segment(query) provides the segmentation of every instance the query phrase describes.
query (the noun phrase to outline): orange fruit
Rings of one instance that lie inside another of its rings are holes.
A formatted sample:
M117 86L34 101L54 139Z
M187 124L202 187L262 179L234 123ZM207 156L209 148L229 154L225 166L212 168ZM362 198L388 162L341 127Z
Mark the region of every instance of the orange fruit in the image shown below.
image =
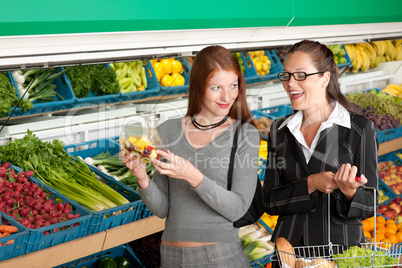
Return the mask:
M402 223L398 223L397 226L399 230L402 229Z
M392 247L393 245L389 239L386 238L382 240L381 243L377 244L379 245L377 246L385 249L388 249Z
M396 235L398 239L398 243L401 243L402 241L402 231L398 231L396 234Z
M396 230L393 228L389 226L386 226L385 234L386 238L388 234L392 234L394 235L396 234Z
M376 232L377 234L381 234L385 235L386 231L386 229L385 225L378 225L376 228Z
M377 233L376 236L376 241L383 241L381 240L385 239L385 235L382 233Z
M397 244L398 242L398 237L394 234L390 234L386 236L386 239L390 240L392 244Z
M395 221L391 219L388 220L387 219L385 224L388 225L386 224L391 224L396 225Z
M376 218L376 224L385 224L386 222L385 218L380 216Z
M364 231L364 236L370 238L371 238L371 236L370 232L366 231Z
M374 221L372 220L368 220L369 228L370 233L372 231L374 231Z
M395 232L395 234L398 230L398 227L396 225L392 224L386 224L385 228L386 226L386 228L390 228L394 230Z
M365 220L363 220L362 223L362 227L363 231L367 232L365 231L369 232L371 231L370 229L371 227L369 221Z

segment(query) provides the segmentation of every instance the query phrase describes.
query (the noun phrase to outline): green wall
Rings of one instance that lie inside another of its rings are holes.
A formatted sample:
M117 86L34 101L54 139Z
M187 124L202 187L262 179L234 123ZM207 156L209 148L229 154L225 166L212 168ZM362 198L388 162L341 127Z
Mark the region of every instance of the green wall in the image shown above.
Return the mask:
M286 26L292 20L290 26L298 26L363 23L402 22L402 0L350 0L324 1L302 0L207 0L131 0L55 0L51 1L39 0L13 0L3 1L0 11L0 36L54 34L104 32L161 30L196 29L250 27L263 27Z

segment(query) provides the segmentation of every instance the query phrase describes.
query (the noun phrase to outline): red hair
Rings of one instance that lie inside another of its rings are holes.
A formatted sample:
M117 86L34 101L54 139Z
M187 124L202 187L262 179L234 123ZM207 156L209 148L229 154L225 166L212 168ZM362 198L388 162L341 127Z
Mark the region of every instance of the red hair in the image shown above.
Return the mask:
M189 84L189 92L187 116L201 112L202 99L204 98L206 90L206 84L211 73L220 69L234 72L238 77L238 95L229 113L229 116L234 119L238 119L244 122L248 122L253 125L251 111L249 110L246 98L246 87L244 78L241 72L240 66L238 61L228 49L218 45L209 46L201 50L196 56L191 69Z

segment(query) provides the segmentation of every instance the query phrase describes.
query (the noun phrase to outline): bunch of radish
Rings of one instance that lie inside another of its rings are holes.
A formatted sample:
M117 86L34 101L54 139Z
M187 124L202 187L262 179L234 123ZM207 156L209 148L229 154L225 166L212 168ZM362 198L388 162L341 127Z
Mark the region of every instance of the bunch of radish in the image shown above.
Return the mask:
M37 228L47 226L72 219L78 218L81 215L71 213L70 203L59 203L48 197L46 192L35 183L27 179L35 173L32 171L20 172L16 174L8 162L0 165L0 211L1 211L11 216L20 223L28 228L36 229ZM53 230L53 232L68 228L67 226ZM46 234L51 232L49 231L43 233ZM80 224L77 223L70 227Z

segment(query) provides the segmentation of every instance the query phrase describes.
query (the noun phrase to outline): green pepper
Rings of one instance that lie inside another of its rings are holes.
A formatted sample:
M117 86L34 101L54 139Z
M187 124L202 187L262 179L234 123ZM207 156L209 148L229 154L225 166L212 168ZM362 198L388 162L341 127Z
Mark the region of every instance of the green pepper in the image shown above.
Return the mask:
M115 262L111 257L107 256L106 256L102 258L98 261L98 263L97 268L116 268L117 266Z
M130 263L125 257L121 256L117 256L114 260L117 266L117 268L128 268L130 267Z

